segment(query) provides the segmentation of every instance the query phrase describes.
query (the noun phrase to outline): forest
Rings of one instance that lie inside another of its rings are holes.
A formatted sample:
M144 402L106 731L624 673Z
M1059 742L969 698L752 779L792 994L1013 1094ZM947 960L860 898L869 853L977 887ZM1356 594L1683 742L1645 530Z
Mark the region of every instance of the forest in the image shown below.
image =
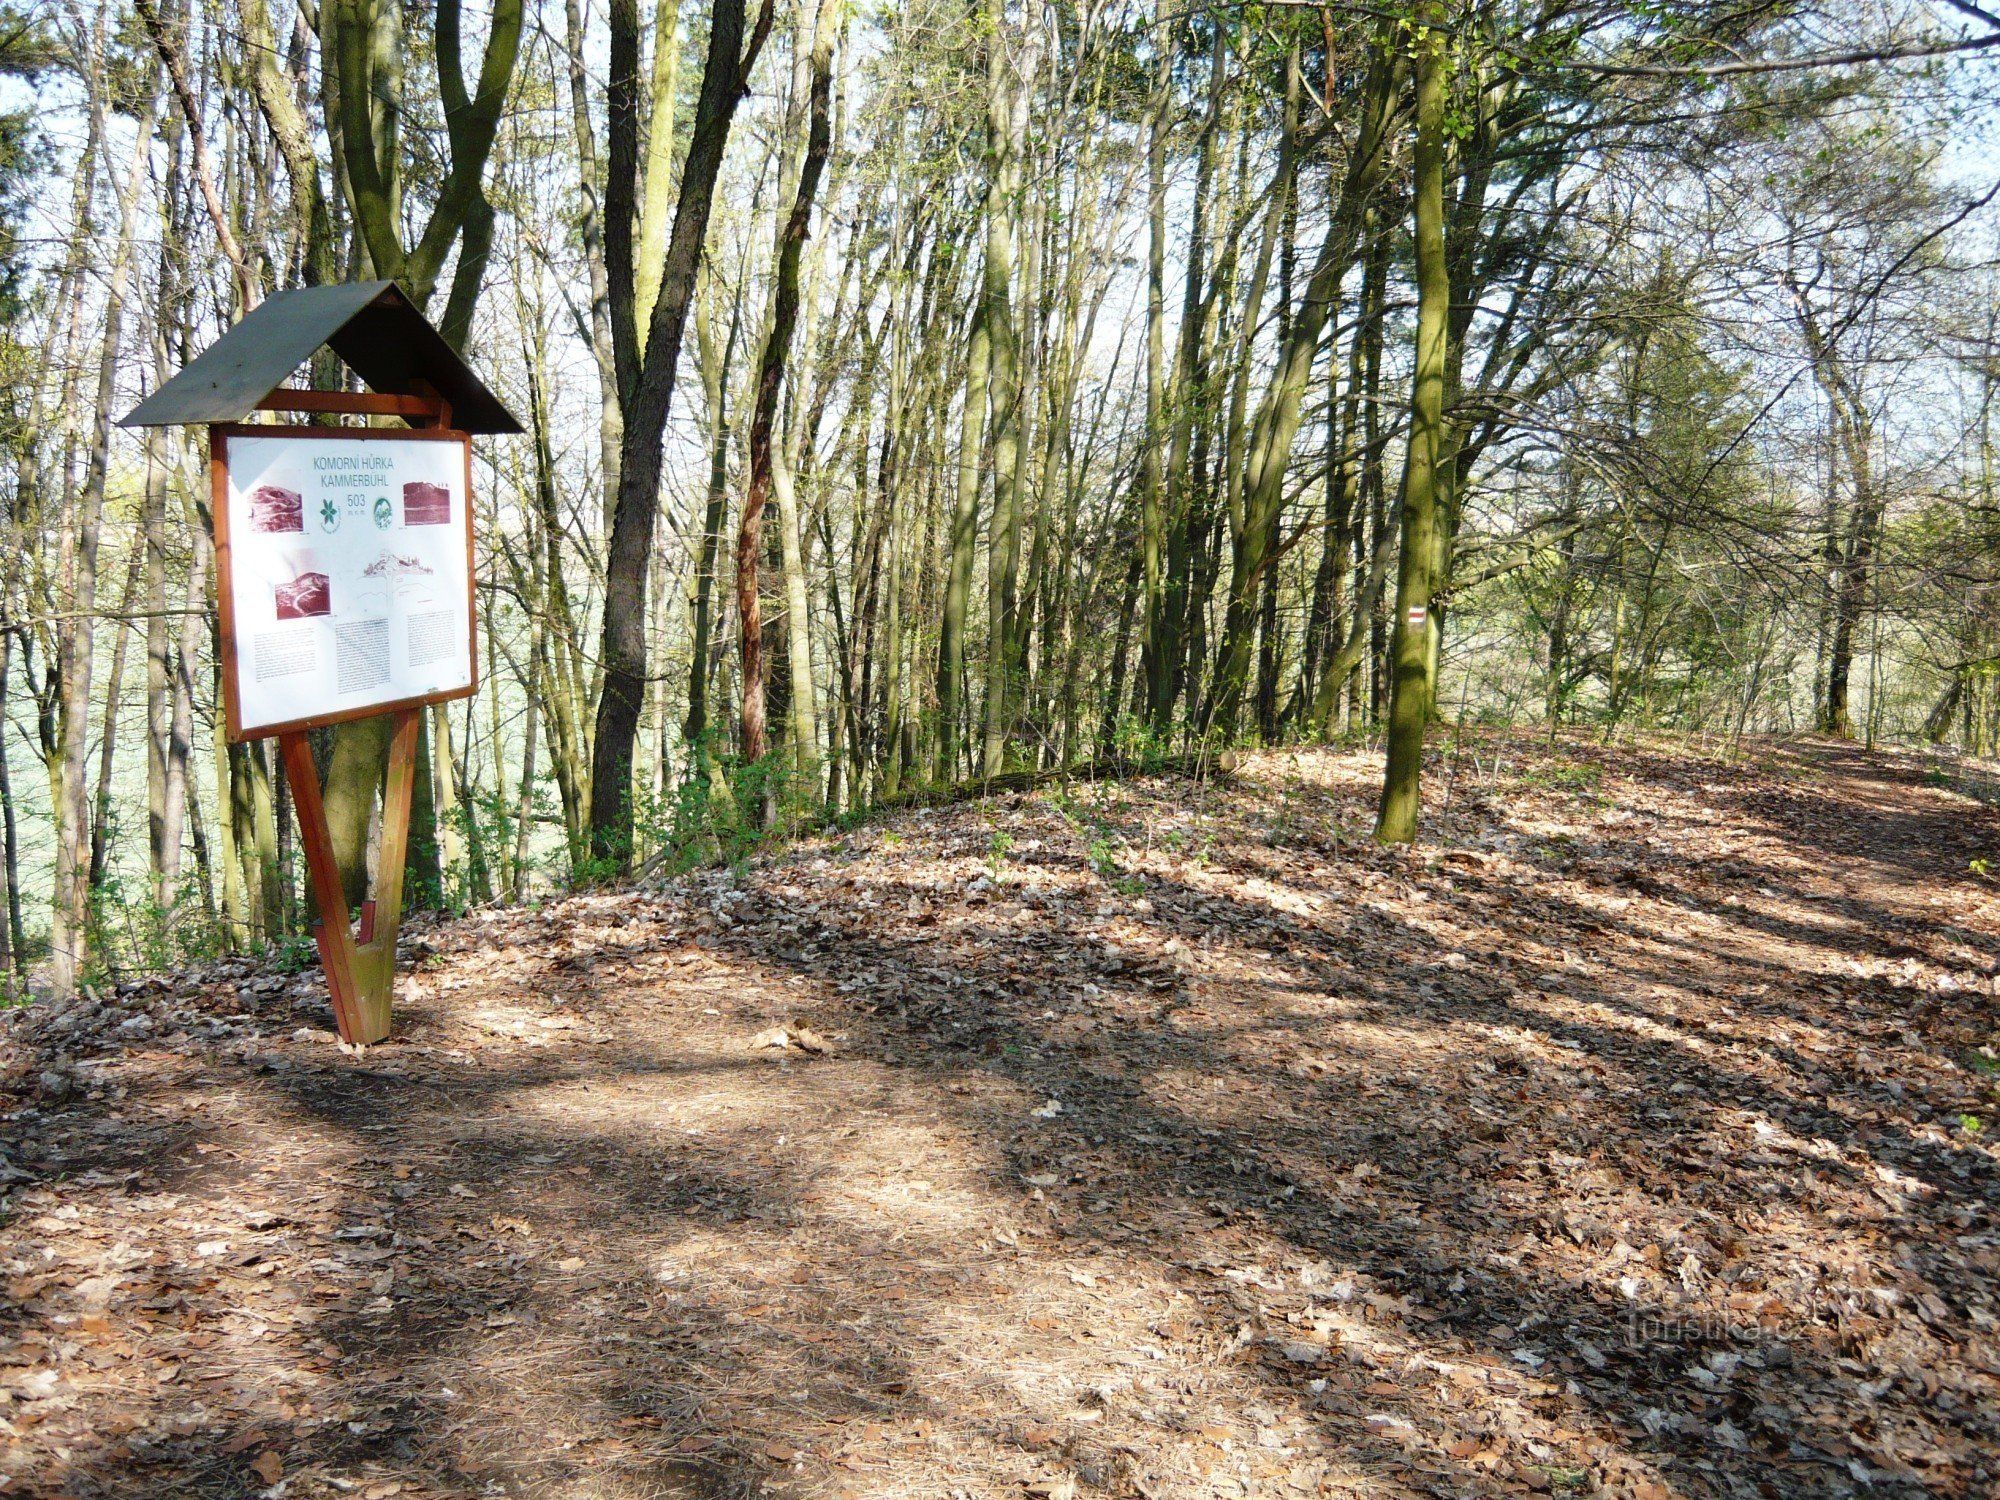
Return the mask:
M7 13L0 469L12 542L0 564L0 767L9 984L73 985L291 940L305 927L286 773L272 745L224 735L202 431L120 429L121 415L275 291L393 279L519 416L525 432L476 449L481 691L425 715L409 876L421 901L451 908L712 860L873 807L1092 765L1189 763L1247 745L1368 743L1385 754L1377 836L1406 842L1419 831L1424 735L1501 724L1680 734L1727 745L1763 731L1996 749L2000 655L1993 413L2000 358L1990 54L2000 30L1979 6L1551 3L1414 6L1021 4L612 3L142 0ZM377 720L322 733L315 750L349 895L361 897L386 739ZM354 378L326 354L297 383L333 389Z
M38 1500L1499 1500L1975 1500L2000 1491L2000 9L1960 0L0 0L0 1490ZM343 716L245 708L265 677L341 694L388 679L394 615L444 685ZM304 304L346 310L229 400L159 416ZM243 456L288 447L325 462L333 494ZM254 561L271 632L239 650ZM341 635L345 588L385 601Z

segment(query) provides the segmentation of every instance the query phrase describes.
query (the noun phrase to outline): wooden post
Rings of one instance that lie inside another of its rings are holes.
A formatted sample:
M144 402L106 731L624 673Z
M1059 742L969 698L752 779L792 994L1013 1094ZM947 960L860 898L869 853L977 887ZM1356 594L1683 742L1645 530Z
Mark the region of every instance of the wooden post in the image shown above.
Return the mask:
M399 931L420 709L409 708L396 711L385 779L375 898L365 903L358 935L350 920L321 797L320 782L306 731L290 731L279 736L299 821L308 872L320 918L313 927L341 1040L357 1046L383 1041L390 1032L396 941Z

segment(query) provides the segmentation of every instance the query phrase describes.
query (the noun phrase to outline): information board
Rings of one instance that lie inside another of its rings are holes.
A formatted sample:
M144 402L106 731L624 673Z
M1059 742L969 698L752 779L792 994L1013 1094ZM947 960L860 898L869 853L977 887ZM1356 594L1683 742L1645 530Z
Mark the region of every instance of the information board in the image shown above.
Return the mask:
M468 436L455 432L234 426L210 429L227 726L231 740L253 739L470 694L477 687Z

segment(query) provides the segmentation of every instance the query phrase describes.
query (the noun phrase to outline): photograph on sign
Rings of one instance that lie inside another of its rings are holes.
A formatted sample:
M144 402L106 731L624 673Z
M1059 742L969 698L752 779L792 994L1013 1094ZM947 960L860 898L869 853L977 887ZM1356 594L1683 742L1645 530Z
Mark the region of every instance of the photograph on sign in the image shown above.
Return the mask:
M242 430L219 436L227 559L225 578L233 652L229 682L237 738L257 737L276 730L469 691L476 681L471 624L470 527L466 445L462 439L334 431L264 435Z

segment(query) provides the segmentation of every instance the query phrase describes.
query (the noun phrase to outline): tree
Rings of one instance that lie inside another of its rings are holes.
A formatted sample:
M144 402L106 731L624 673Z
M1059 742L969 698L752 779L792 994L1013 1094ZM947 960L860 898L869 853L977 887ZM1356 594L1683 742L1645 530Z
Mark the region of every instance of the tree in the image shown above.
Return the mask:
M495 0L476 84L469 94L464 80L461 0L437 0L433 37L438 87L449 154L431 209L413 244L405 244L405 153L412 148L402 130L404 63L397 37L401 9L382 0L327 0L321 11L327 137L336 145L335 180L341 183L354 230L354 258L364 274L396 281L420 310L429 307L447 264L457 254L439 330L456 349L465 347L484 277L494 220L483 181L517 63L523 16L522 0ZM365 898L369 824L386 762L391 719L380 715L336 727L321 794L344 889L351 904ZM416 889L436 889L435 836L429 825L428 725L420 742L418 790L411 841L413 859L429 858ZM317 177L298 160L294 187L310 201ZM272 128L282 143L293 126L281 105ZM324 270L329 258L317 248L306 259Z
M1446 262L1444 196L1446 116L1449 66L1442 8L1432 6L1414 36L1416 141L1411 170L1418 307L1409 435L1400 494L1401 540L1391 652L1391 688L1385 770L1375 835L1382 842L1410 842L1416 834L1423 741L1434 701L1437 631L1430 612L1437 581L1439 510L1444 468L1454 460L1446 430L1445 397L1450 287Z
M590 849L592 858L615 870L629 866L633 851L633 759L648 663L646 634L648 574L659 505L661 440L674 393L678 361L699 262L732 121L772 22L772 0L765 0L746 46L744 0L715 0L697 108L655 303L640 347L631 230L637 188L638 30L635 0L617 0L611 11L606 261L611 325L625 416L606 562L601 652L604 670L592 743Z
M758 580L763 514L780 458L774 454L773 434L800 301L800 265L819 182L830 148L834 33L838 24L838 0L821 0L812 27L810 48L800 49L808 103L807 140L790 208L779 229L771 319L758 374L750 435L749 484L743 502L736 545L737 590L741 645L741 750L745 760L758 761L766 755L763 626ZM795 621L792 628L795 635L803 628Z

